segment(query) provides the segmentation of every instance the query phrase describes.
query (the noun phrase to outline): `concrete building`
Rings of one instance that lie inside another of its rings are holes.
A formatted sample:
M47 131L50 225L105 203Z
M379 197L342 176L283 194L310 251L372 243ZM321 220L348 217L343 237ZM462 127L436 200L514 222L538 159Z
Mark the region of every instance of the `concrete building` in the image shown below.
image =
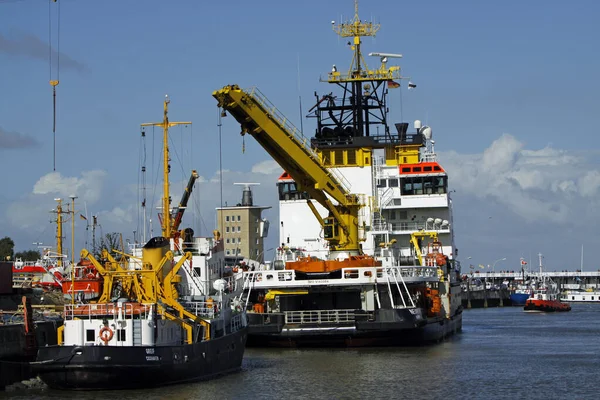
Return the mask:
M222 236L226 256L232 257L236 257L240 259L247 258L263 263L264 261L264 240L268 234L269 221L262 217L263 210L271 208L264 206L255 206L253 203L251 185L255 184L243 183L244 187L242 195L242 201L235 206L221 207L217 208L217 226Z

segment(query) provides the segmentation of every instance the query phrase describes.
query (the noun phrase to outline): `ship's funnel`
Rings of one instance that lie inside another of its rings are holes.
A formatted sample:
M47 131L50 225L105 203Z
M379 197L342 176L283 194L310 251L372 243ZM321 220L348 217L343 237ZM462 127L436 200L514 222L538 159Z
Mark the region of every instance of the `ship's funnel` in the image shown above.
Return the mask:
M143 269L152 269L156 270L160 264L161 261L170 249L170 244L169 239L162 237L155 237L150 239L142 249ZM171 265L167 263L163 268L162 274L158 274L159 279L162 279L170 270ZM149 285L145 285L146 288Z

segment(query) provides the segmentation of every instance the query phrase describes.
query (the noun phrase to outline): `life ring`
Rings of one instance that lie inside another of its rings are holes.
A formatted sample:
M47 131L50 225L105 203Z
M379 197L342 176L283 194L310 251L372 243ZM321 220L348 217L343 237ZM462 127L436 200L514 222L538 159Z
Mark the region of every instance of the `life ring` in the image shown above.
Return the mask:
M109 327L105 326L100 330L99 334L99 338L107 345L109 341L113 338L114 332Z
M87 279L95 279L95 274L94 274L91 272L90 271L87 275Z

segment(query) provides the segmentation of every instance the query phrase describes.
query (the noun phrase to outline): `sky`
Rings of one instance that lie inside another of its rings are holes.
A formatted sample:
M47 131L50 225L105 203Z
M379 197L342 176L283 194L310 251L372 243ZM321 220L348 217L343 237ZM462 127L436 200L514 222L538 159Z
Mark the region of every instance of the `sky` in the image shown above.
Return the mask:
M192 121L192 126L172 128L172 196L177 202L193 167L200 173L185 220L198 234L209 235L215 227L214 208L239 202L241 189L235 182L260 182L254 191L255 203L275 207L264 214L273 223L265 251L267 260L278 242L276 180L282 170L251 137L242 139L236 121L224 118L221 129L213 91L227 85L256 86L309 137L315 130L314 119L301 119L300 104L305 112L315 103L314 92L327 93L332 89L319 81L335 64L342 71L349 66L351 54L346 45L331 29L331 22L353 17L352 0L284 2L271 0L214 2L204 1L60 0L60 36L58 32L58 5L40 0L0 0L0 168L4 190L0 190L0 237L12 237L17 251L35 248L35 243L51 244L55 242L51 211L56 205L55 199L76 195L76 213L99 216L97 235L121 231L125 240L141 233L142 165L146 165L146 203L158 206L160 195L159 155L161 131L148 128L142 141L140 123L161 121L163 96L170 95L170 121ZM538 251L544 254L547 271L580 269L582 248L584 270L600 269L592 250L600 244L595 222L600 216L600 115L598 108L600 57L597 51L599 3L595 1L516 1L362 1L359 6L360 17L382 23L376 39L364 38L363 51L401 53L402 74L417 84L417 90L399 90L389 98L391 121L420 119L432 128L440 163L448 170L453 199L456 242L465 272L469 263L495 266L495 270L517 270L521 256L535 265ZM89 243L92 234L84 219L76 218L76 250ZM53 149L52 116L52 90L48 80L57 78L56 153Z

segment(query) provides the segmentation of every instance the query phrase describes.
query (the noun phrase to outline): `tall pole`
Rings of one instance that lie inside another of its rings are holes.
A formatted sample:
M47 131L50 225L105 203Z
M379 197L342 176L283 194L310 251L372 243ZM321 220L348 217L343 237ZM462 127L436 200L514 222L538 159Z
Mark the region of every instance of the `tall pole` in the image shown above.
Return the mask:
M56 210L57 217L56 221L57 225L57 237L56 235L57 243L57 249L58 257L57 264L60 268L63 266L62 255L63 250L62 235L62 226L63 222L62 215L63 214L62 207L62 199L58 198L54 200L56 200L58 204Z
M74 264L74 231L75 211L75 202L76 196L70 196L71 200L71 252L71 269Z
M164 107L163 121L155 123L145 123L140 126L158 126L163 128L163 188L162 211L162 236L166 238L170 238L173 236L170 211L169 179L170 166L169 163L168 135L168 129L173 126L180 125L191 125L191 122L169 122L168 117L168 104L171 103L167 94L164 101Z

